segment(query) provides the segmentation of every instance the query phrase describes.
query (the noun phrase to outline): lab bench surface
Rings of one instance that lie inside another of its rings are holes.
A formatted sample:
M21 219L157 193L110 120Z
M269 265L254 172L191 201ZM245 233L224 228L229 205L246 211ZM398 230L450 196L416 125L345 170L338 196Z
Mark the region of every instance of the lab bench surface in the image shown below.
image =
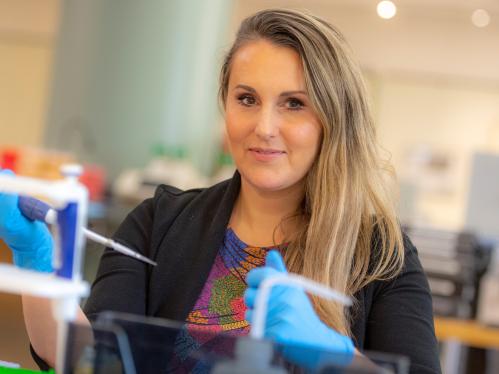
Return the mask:
M438 341L456 340L468 346L477 348L490 349L499 349L499 328L483 325L473 320L463 320L440 317L435 317L435 330Z
M442 372L446 374L462 374L467 372L471 365L473 373L484 372L489 373L496 372L499 367L498 355L499 349L499 328L481 324L473 320L462 320L450 318L439 317L435 317L435 330L437 338L441 344L440 353L442 368ZM474 348L483 349L487 358L485 360L484 367L480 369L476 366L476 362L470 363L469 358L469 351Z

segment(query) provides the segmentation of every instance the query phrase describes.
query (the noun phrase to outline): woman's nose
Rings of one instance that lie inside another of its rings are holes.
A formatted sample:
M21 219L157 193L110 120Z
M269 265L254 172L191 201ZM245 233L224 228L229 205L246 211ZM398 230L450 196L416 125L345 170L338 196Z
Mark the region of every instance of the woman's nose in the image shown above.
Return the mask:
M278 119L277 119L275 114L272 108L267 108L263 107L259 114L256 125L255 130L256 135L264 139L272 138L278 135L279 131Z

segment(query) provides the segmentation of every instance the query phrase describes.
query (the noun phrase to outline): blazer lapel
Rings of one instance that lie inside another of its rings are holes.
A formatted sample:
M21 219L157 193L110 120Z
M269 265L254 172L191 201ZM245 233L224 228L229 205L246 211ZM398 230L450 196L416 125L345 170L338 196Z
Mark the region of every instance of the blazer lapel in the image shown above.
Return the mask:
M202 290L223 240L233 207L240 190L240 176L237 170L230 182L221 183L202 191L185 206L171 225L159 246L157 254L157 262L165 265L152 271L150 281L150 294L148 314L169 319L184 321L194 306Z

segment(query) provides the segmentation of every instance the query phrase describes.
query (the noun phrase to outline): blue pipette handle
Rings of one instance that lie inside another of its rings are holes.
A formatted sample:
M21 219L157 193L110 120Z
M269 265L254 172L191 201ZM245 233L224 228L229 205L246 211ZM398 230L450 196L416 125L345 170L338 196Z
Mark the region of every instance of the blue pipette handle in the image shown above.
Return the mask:
M61 227L59 239L60 241L60 248L59 252L54 259L54 267L58 276L72 280L78 264L75 263L75 256L74 249L76 241L76 225L77 221L76 217L77 213L76 210L77 205L74 203L68 203L64 209L60 210L58 214L47 204L37 199L26 196L20 196L18 202L18 206L22 214L28 219L34 221L39 221L51 224L57 223Z
M44 222L49 224L53 224L57 221L59 225L66 225L66 220L58 214L54 216L54 210L47 204L37 199L26 196L20 196L19 199L18 206L23 215L27 218L34 221L35 220ZM156 263L148 258L120 244L99 235L83 227L83 233L92 240L96 241L128 256L130 256L147 263L156 266ZM68 214L73 216L76 214L74 204L70 204L61 212L63 216ZM62 235L66 235L70 231L70 237L74 237L74 227L65 226L65 230L61 230ZM67 251L68 255L73 255L71 251ZM72 263L72 257L66 261ZM65 242L63 237L63 242Z
M46 222L47 214L51 208L48 204L44 203L44 202L34 198L26 196L19 196L18 206L23 215L27 218L33 221L37 220L38 221Z

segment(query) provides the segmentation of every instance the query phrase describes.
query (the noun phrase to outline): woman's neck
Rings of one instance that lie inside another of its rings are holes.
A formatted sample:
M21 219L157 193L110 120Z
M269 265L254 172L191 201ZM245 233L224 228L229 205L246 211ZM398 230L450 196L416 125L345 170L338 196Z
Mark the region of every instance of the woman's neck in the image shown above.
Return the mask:
M303 184L298 184L284 190L276 191L261 191L251 185L242 178L240 194L235 204L230 221L230 225L240 239L249 245L256 246L270 246L282 243L286 238L286 234L293 230L296 224L296 220L292 219L283 221L283 219L293 215L296 211L303 198Z

